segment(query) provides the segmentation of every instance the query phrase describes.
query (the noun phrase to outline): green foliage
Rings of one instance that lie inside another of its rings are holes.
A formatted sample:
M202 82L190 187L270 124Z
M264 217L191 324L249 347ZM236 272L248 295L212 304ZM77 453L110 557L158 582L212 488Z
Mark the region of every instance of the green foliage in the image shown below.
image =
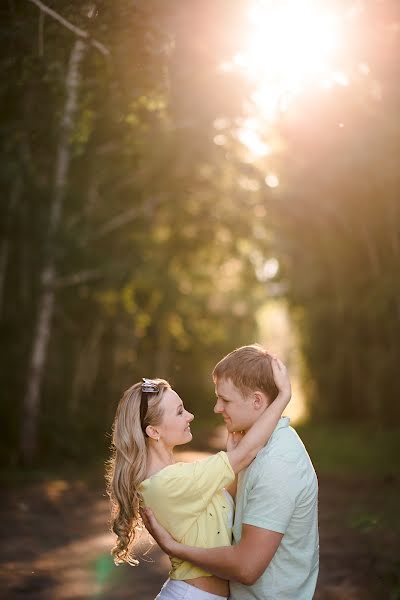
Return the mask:
M379 516L366 512L358 514L352 518L350 523L351 527L360 531L365 532L371 531L373 529L379 524Z
M392 17L373 2L364 4L360 45L351 49L346 59L346 69L352 74L349 87L338 87L327 93L322 90L304 96L294 111L281 121L281 132L286 144L280 159L280 173L283 184L273 209L274 227L280 234L276 244L288 285L288 297L295 311L308 370L313 376L312 414L323 419L366 421L390 426L399 414L397 401L400 391L400 380L397 374L399 355L400 315L399 308L400 286L400 218L398 196L400 178L394 157L399 147L400 135L396 114L400 89L391 69L399 47L398 35L387 39L385 31ZM359 64L369 64L370 77L360 73Z
M211 366L227 351L257 338L255 315L270 289L256 279L255 265L276 254L282 268L273 283L285 290L301 337L311 414L315 419L392 424L399 413L398 342L400 335L398 168L399 129L397 119L399 88L394 72L398 35L385 39L389 17L378 10L373 2L365 5L364 32L376 31L376 45L383 44L387 51L374 53L374 44L354 50L352 87L307 96L267 134L281 152L262 165L243 161L243 148L232 131L252 91L244 79L216 67L234 52L246 2L156 0L97 2L94 9L65 1L57 4L58 12L109 48L108 59L90 45L81 68L82 82L71 145L72 155L62 221L53 250L57 269L56 304L43 388L40 416L41 460L58 456L72 462L101 451L109 444L109 432L116 403L124 389L142 376L166 376L201 419L209 412ZM38 8L28 2L11 2L0 10L7 24L0 33L1 61L0 105L4 126L0 180L5 200L0 208L2 257L6 255L0 322L4 348L2 354L0 419L8 424L0 445L3 462L16 464L22 400L35 332L42 265L48 248L46 242L65 95L65 79L74 34L46 15L41 35ZM271 163L278 167L281 184L275 191L260 185ZM224 146L213 143L216 120L226 120ZM356 71L359 61L368 61L374 78L365 78Z
M70 142L73 151L62 223L55 244L57 271L56 305L45 372L40 415L40 461L72 463L102 451L110 442L109 434L116 404L125 388L143 376L168 377L189 405L200 416L210 410L203 398L211 396L210 368L227 351L256 337L255 310L262 290L248 256L254 224L253 199L238 192L237 179L241 172L213 142L213 121L221 114L240 114L242 95L222 97L230 82L216 70L216 56L229 52L229 39L222 40L213 20L218 13L228 22L238 15L223 1L187 6L177 2L119 2L98 4L95 17L67 2L57 5L59 13L103 43L111 53L107 60L91 45L82 66L79 108ZM38 14L35 7L19 4L5 13L10 23L19 23L14 37L5 34L0 41L5 53L10 87L1 85L1 102L9 133L1 148L4 158L1 175L7 201L3 209L8 225L3 237L10 252L0 321L7 350L3 354L1 418L9 424L1 443L2 461L15 465L21 416L20 405L27 383L27 368L34 337L42 265L54 179L54 159L58 149L59 125L64 106L66 69L74 35L46 16L42 52L25 41L37 38ZM17 177L23 182L23 190L15 207L10 200ZM197 31L188 32L187 26L194 18L193 9L198 15ZM213 44L218 53L209 52Z

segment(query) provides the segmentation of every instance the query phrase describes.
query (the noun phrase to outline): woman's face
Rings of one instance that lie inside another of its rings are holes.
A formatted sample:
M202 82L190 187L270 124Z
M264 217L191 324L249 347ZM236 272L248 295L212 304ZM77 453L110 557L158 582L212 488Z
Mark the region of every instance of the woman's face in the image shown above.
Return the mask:
M192 440L192 436L189 423L194 419L194 415L185 410L182 401L176 392L171 389L167 389L164 393L161 401L163 408L163 415L161 424L156 427L160 435L160 438L166 446L171 448L175 446L187 443Z

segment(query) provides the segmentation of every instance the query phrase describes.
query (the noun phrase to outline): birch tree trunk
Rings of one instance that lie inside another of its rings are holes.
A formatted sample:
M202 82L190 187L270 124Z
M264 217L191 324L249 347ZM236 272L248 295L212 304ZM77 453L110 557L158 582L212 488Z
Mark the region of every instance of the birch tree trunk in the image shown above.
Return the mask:
M51 204L48 230L47 249L41 275L41 291L39 299L38 314L29 367L26 392L23 403L20 444L21 457L24 463L30 463L34 458L37 450L40 397L54 306L56 270L55 257L55 238L59 228L61 220L71 154L70 140L73 129L75 115L77 107L78 91L80 83L80 67L86 48L86 42L79 39L74 43L70 56L66 79L66 98L60 131L60 138L57 155L54 181L53 196Z

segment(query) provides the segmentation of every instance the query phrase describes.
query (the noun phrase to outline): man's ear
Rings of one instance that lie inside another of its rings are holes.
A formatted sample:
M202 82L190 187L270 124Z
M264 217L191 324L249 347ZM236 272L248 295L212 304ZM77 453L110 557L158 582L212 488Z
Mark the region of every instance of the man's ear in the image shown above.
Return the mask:
M263 409L269 405L269 401L266 395L262 392L258 390L254 392L253 403L254 408L257 410Z

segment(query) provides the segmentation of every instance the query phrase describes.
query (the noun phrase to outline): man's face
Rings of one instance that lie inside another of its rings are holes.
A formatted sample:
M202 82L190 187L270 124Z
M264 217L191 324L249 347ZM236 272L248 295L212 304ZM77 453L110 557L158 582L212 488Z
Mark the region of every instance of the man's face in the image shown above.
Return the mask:
M254 407L251 395L244 397L239 389L233 383L231 379L221 379L216 381L215 391L217 398L214 408L214 412L222 415L227 428L229 432L238 431L245 431L250 428L258 417L260 413Z

